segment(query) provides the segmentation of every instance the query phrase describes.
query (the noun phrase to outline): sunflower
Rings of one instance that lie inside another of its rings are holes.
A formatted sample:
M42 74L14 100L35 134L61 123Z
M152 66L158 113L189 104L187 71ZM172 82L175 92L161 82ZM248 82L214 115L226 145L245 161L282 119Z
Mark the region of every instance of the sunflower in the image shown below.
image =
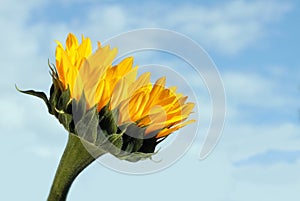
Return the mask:
M112 66L112 63L117 53L116 48L112 49L108 46L102 47L99 41L97 51L92 55L92 47L90 39L82 37L82 43L79 44L77 38L73 34L69 34L66 41L66 48L57 40L56 57L56 68L58 73L58 77L64 89L69 89L70 93L70 99L79 100L84 91L87 104L87 109L97 106L98 113L106 106L111 110L117 110L118 116L115 121L118 127L127 124L133 123L142 128L145 128L144 137L147 138L153 137L158 138L162 138L190 123L194 122L194 120L186 121L193 109L195 103L185 103L188 97L176 92L176 87L165 88L166 78L164 77L158 79L155 84L151 84L150 79L150 73L145 73L137 78L137 73L138 67L133 67L133 57L126 58L116 65Z
M80 45L76 36L70 33L67 38L65 48L60 42L56 41L57 45L55 54L56 58L55 64L49 65L53 83L50 90L50 97L48 98L45 93L32 90L23 91L19 90L20 92L35 96L44 100L50 114L54 115L69 133L68 140L64 153L61 158L48 198L48 201L65 200L72 184L76 177L90 164L97 158L104 154L109 153L122 160L133 162L149 158L155 153L156 146L173 132L195 121L187 120L194 107L194 103L187 102L188 97L178 92L176 87L166 87L166 77L161 77L153 85L150 81L150 71L137 77L138 66L134 67L132 57L126 58L116 65L112 64L118 49L107 46L102 47L99 41L96 51L92 52L91 40L83 36Z

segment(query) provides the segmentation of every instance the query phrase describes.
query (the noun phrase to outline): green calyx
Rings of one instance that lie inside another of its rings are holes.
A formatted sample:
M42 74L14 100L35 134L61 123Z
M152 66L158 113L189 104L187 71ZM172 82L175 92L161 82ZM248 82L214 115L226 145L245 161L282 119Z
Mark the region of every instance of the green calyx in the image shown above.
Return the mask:
M87 110L87 107L84 92L79 100L76 100L71 98L69 89L64 89L54 68L50 67L51 71L51 75L53 79L53 83L50 90L50 97L48 98L45 93L32 90L25 91L17 89L20 92L40 98L44 101L48 109L49 113L55 116L68 132L78 136L81 139L94 147L111 154L123 160L134 162L152 157L152 155L156 153L155 148L158 143L154 135L149 135L145 139L145 132L146 128L139 127L136 123L130 123L122 125L117 125L118 119L118 109L110 110L108 104L99 111L97 109L97 105ZM86 147L89 152L89 147Z
M150 158L154 154L154 150L156 145L156 138L150 138L155 143L152 143L151 151L143 152L144 148L146 144L150 139L144 139L145 128L138 127L135 123L126 124L119 126L117 124L118 114L117 109L113 110L110 110L108 104L104 107L98 112L96 106L86 111L86 107L85 97L83 93L79 101L72 100L72 108L73 114L72 114L74 122L76 135L97 147L110 153L120 159L129 161L134 162L144 159Z

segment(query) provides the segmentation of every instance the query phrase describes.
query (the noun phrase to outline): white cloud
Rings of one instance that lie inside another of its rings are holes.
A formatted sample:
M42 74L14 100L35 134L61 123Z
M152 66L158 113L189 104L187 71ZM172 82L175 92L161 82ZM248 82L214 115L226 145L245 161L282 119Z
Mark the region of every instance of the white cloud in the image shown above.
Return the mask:
M291 90L297 87L292 85L290 87L288 83L283 84L287 78L286 76L270 76L270 73L255 72L240 71L236 70L237 71L226 71L222 76L227 94L228 98L228 101L234 104L242 106L250 106L258 108L260 107L267 108L276 108L287 106L295 106L297 103L295 97L289 95ZM284 70L284 68L281 69Z
M288 122L285 123L269 124L258 125L250 122L246 123L240 123L238 124L227 122L220 144L231 156L233 161L244 159L257 154L271 149L288 150L295 150L299 149L299 132L300 126L298 126Z
M168 16L168 22L172 24L172 22L182 26L182 32L191 34L207 47L214 49L215 48L225 53L236 53L241 50L246 49L250 46L257 44L259 40L264 35L268 34L267 26L271 23L282 17L290 8L290 6L286 4L278 3L274 1L254 1L250 2L242 1L232 1L213 7L205 7L192 5L181 8L174 12L173 15Z
M296 86L293 86L293 82L288 82L295 77L285 73L281 74L277 74L278 71L285 71L286 68L281 67L277 67L274 74L274 69L270 68L262 73L258 71L254 72L237 71L226 71L222 76L224 81L227 97L227 113L228 117L226 123L223 135L220 144L232 157L234 161L246 158L271 149L286 150L298 150L300 141L299 134L300 126L294 122L297 118L297 111L299 106L298 101L299 95L292 93L296 91Z
M172 10L169 3L160 4L156 3L134 4L119 4L115 2L103 2L99 5L94 3L87 12L87 18L77 23L65 23L62 18L61 22L55 22L51 23L36 19L35 24L28 24L27 20L30 18L31 11L43 5L46 13L47 11L46 2L37 4L35 1L32 1L25 5L22 4L14 5L15 12L8 11L11 5L7 3L2 9L4 11L2 19L0 23L4 25L9 21L12 23L4 30L4 36L0 42L12 52L8 55L13 55L21 60L26 61L26 56L25 51L29 55L36 55L40 54L41 45L46 45L45 41L53 41L56 39L64 41L65 37L68 32L74 32L79 35L84 34L96 40L103 40L125 31L136 28L154 27L169 28L187 34L205 46L204 47L224 53L234 54L249 47L257 44L261 36L268 34L268 25L282 18L290 8L289 4L272 1L255 1L251 2L241 1L232 1L215 6L205 6L189 3L172 5ZM1 58L8 63L12 61L13 57ZM47 43L49 51L55 46L54 41L51 46ZM16 11L19 15L13 15ZM74 15L74 19L80 16ZM22 29L22 35L19 34ZM36 65L41 65L41 62Z

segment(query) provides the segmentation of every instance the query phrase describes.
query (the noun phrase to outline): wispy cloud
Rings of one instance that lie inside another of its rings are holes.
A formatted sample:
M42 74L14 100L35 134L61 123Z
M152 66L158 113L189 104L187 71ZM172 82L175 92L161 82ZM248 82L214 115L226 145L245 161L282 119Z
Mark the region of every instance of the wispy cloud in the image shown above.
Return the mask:
M48 31L56 30L58 33L68 27L65 31L71 30L79 34L86 33L91 37L98 39L105 39L119 33L132 29L150 27L156 27L167 28L184 33L201 43L207 49L224 54L236 54L248 48L257 46L265 37L269 37L272 32L272 25L281 21L292 9L292 5L286 2L274 1L237 1L221 2L217 4L209 5L204 6L195 2L181 3L160 2L156 1L141 3L142 2L121 3L113 1L104 1L100 3L93 1L86 2L78 1L73 2L72 6L66 2L47 3L40 9L35 9L32 16L31 20L37 24L42 25L47 22ZM55 14L43 15L50 10L56 10ZM54 25L49 27L50 24ZM58 36L58 34L52 33Z
M235 54L245 49L259 44L259 41L269 34L269 27L274 23L283 18L291 9L291 5L285 3L274 1L253 1L249 2L243 1L232 1L228 2L223 2L218 5L208 6L202 6L195 3L178 4L170 5L169 3L148 3L142 4L136 3L129 6L117 4L106 4L92 8L87 18L86 29L98 32L102 28L96 25L100 24L104 27L109 27L112 32L120 32L130 28L153 27L160 27L173 29L187 34L200 42L207 48L227 54Z
M295 107L298 103L297 97L300 97L296 93L293 97L290 92L296 92L297 88L293 83L287 83L288 79L292 79L295 77L292 75L285 75L284 73L279 76L272 75L270 71L274 68L270 67L267 71L263 72L259 71L259 69L254 70L241 70L246 68L240 65L239 69L234 70L228 70L223 73L222 77L224 81L228 97L230 102L236 104L237 106L250 107L270 109L270 108L291 107ZM280 69L284 70L287 69L283 67ZM284 110L280 110L281 112L285 112ZM252 67L254 69L257 67Z

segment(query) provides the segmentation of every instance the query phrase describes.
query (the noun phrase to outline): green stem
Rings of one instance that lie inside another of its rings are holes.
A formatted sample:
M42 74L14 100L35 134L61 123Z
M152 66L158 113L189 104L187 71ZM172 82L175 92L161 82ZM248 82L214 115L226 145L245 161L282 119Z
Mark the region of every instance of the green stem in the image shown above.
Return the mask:
M97 158L104 154L105 152L95 148L91 146L93 145L87 144L83 145L81 140L77 136L73 134L69 134L68 141L66 147L62 156L58 167L56 173L47 201L65 201L70 188L73 182L78 175L90 164ZM86 146L90 146L88 153ZM89 152L93 151L92 156Z

